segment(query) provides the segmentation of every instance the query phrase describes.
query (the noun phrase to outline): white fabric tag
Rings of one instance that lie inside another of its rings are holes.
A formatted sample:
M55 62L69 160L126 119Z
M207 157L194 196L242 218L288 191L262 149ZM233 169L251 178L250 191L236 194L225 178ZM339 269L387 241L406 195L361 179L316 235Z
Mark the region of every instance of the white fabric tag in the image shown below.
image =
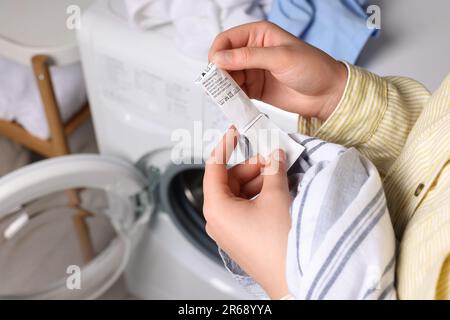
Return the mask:
M259 111L245 93L227 72L218 68L211 62L205 69L196 81L206 92L220 108L230 122L234 124L241 134L247 138L249 142L252 155L260 154L265 157L277 149L281 149L286 152L287 160L287 169L289 169L305 149L302 145L293 140L289 135L278 127L264 114Z

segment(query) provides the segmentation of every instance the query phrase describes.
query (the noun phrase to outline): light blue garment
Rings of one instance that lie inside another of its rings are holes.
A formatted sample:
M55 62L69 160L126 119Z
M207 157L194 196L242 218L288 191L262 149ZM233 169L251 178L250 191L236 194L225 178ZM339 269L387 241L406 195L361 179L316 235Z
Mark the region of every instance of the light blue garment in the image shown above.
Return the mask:
M376 30L370 29L366 26L367 15L365 9L367 0L274 0L268 18L272 22L278 25L287 31L300 38L312 45L326 52L336 59L355 63L362 49L369 38L376 34Z

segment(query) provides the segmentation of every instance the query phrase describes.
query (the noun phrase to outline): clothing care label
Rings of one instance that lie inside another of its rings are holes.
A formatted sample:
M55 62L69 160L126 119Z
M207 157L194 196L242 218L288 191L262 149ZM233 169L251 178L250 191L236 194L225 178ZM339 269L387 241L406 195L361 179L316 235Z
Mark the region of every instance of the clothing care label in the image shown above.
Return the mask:
M219 69L211 62L204 70L201 75L196 81L206 92L220 108L230 122L234 124L239 131L241 136L247 138L252 156L253 155L259 154L265 157L277 149L281 149L286 152L287 160L287 168L288 170L299 157L305 148L292 139L289 135L278 127L264 114L259 111L245 93L234 80L226 71Z

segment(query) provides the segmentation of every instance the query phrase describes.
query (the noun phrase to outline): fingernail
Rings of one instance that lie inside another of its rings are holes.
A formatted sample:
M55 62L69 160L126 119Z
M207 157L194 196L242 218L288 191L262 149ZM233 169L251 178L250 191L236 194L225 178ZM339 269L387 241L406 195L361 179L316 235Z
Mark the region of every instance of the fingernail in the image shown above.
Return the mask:
M280 149L278 149L273 152L272 153L270 156L271 159L281 162L286 162L286 155L284 151Z
M215 150L213 150L210 155L210 157L204 162L207 164L215 164L216 162L216 154Z
M216 52L212 59L214 63L218 64L222 64L222 65L226 64L230 64L232 61L232 54L230 51L227 50Z
M233 125L229 127L226 134L228 138L233 138L233 139L235 143L238 138L238 135L236 127Z
M262 156L259 154L258 155L258 161L264 166L266 162L266 159Z

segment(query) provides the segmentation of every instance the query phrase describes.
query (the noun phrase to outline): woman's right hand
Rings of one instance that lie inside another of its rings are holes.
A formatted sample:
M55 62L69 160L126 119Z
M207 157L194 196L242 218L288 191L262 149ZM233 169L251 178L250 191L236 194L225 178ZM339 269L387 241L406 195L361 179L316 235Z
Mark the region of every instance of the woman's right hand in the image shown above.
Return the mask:
M257 22L239 26L220 33L213 42L209 52L209 60L213 62L219 67L228 71L247 94L251 98L257 99L281 108L287 111L294 112L307 117L316 117L325 121L335 109L343 93L347 78L347 70L344 64L337 61L322 51L302 41L270 22Z

